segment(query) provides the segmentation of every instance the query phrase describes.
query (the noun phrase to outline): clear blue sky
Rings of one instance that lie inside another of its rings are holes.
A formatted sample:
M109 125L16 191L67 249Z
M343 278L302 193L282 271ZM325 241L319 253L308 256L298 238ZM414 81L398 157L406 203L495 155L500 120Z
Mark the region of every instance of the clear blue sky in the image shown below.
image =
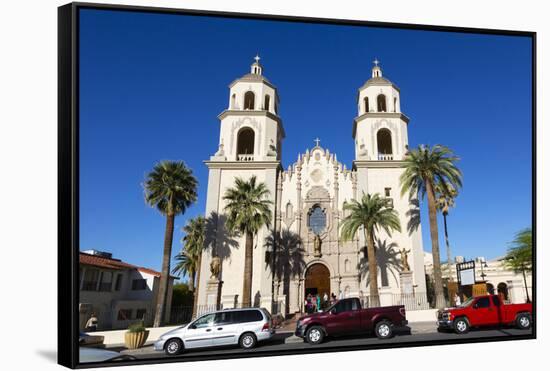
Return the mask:
M199 180L198 201L182 216L177 217L173 248L174 254L180 249L181 229L188 218L204 213L208 170L202 162L217 150L219 131L217 115L227 107L228 83L248 72L253 56L259 51L266 77L277 86L281 97L280 112L287 135L283 145L283 164L285 168L296 160L297 154L313 146L313 139L318 136L323 146L337 153L339 160L351 167L354 155L352 121L356 114L356 90L369 78L373 58L379 58L385 76L401 88L402 112L409 116L409 146L414 147L421 143L447 145L461 157L459 165L464 174L464 187L449 217L449 234L454 255L496 257L504 253L515 232L531 225L531 46L529 38L266 21L262 21L94 10L82 10L80 21L80 136L80 248L110 251L116 257L132 263L156 269L160 269L165 218L144 203L142 183L148 172L158 160L184 160ZM422 204L424 250L431 251L426 207Z

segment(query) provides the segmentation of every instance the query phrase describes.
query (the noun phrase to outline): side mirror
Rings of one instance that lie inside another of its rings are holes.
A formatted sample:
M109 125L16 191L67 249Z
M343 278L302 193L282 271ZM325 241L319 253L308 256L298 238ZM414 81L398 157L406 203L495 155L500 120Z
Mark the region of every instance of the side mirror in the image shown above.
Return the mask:
M475 303L473 306L474 309L478 309L479 307L478 303Z
M334 308L330 310L330 313L334 315L335 313L336 315L336 309Z
M191 329L195 329L198 327L194 324L193 324L188 327Z

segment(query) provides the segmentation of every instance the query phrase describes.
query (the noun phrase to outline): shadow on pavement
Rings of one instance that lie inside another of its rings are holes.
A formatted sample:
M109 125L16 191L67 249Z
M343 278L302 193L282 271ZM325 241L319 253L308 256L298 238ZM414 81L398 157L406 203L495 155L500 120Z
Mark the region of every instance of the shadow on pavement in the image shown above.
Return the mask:
M363 333L359 334L341 336L335 337L337 336L330 336L324 339L323 343L327 343L332 341L345 340L368 339L378 339L374 333ZM405 336L411 335L411 328L407 326L400 327L394 327L394 337Z

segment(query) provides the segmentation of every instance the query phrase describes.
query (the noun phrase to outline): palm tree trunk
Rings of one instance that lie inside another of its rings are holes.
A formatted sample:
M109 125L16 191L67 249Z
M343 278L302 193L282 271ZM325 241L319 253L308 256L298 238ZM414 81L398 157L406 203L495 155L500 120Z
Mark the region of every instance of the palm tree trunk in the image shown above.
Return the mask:
M166 223L164 243L162 268L159 287L154 323L153 327L159 327L164 325L164 315L168 293L168 285L170 270L170 264L173 236L175 215L166 215Z
M249 232L246 232L245 252L244 273L243 287L242 302L242 307L250 307L251 305L252 286L253 268L253 234Z
M190 292L192 292L194 295L195 289L195 272L193 271L191 271L190 274L188 287Z
M527 286L527 283L525 270L526 269L522 270L524 280L524 284L526 293L527 302L529 303L531 302L530 299Z
M197 271L197 283L193 296L193 305L192 318L195 318L197 312L198 300L198 295L200 280L201 273L202 253L202 249L199 253L198 262L197 261L198 266Z
M370 296L370 304L375 307L380 306L380 302L379 295L377 277L377 265L374 244L374 237L372 232L364 228L366 234L367 246L367 254L369 269L369 276L370 282L369 286Z
M448 277L451 281L452 279L451 268L452 262L451 251L449 243L448 235L447 222L447 213L443 212L444 224L444 228L446 247L447 261Z
M274 230L272 236L273 236L272 257L270 264L271 264L271 275L272 281L271 279L272 304L271 313L273 313L277 299L278 293L279 292L275 293L275 277L277 276L279 282L280 280L280 276L276 270L276 261L277 249L279 244L280 232Z
M435 307L442 310L446 305L443 289L443 284L441 270L441 265L438 235L437 215L434 191L432 186L431 181L426 181L426 190L428 197L429 220L430 224L430 235L432 247L433 265L434 286L435 296Z

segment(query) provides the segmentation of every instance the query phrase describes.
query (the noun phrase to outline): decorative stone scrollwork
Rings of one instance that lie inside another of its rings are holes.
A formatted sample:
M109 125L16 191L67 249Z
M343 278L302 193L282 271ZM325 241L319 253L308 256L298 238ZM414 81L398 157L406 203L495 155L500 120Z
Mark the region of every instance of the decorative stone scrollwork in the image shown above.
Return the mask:
M309 191L306 196L307 199L312 200L317 200L315 199L323 200L327 199L326 200L330 199L330 195L327 189L321 186L313 186Z

